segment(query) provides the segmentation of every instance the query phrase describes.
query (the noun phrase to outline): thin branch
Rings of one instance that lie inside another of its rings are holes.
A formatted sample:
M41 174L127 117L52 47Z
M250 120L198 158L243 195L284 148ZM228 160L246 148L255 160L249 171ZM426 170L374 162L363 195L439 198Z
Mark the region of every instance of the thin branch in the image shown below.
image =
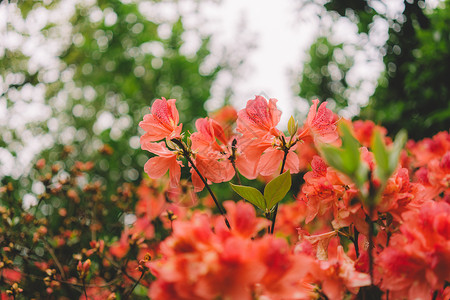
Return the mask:
M242 185L239 174L237 170L235 161L236 159L236 154L237 148L236 146L237 142L236 138L234 139L233 139L231 148L232 152L231 157L230 155L229 159L235 172L235 176L239 185Z
M216 206L218 209L220 213L224 218L226 225L230 231L231 227L223 209L219 204L217 199L215 195L209 186L206 179L203 176L193 162L188 151L185 146L180 140L176 139L172 139L171 141L173 142L181 148L183 152L183 155L188 161L192 167L196 172L204 184L214 201Z
M270 234L273 234L276 220L277 213L278 207L278 202L275 206L274 213L273 211L272 225L270 230ZM289 149L285 148L287 149L284 149L284 155L281 167L280 174L280 175L283 174L286 161L288 153L289 153Z
M83 278L82 277L83 289L86 300L88 300L88 297L86 289L85 279Z
M373 265L374 261L373 252L374 245L373 241L374 231L373 225L374 227L374 223L372 220L374 208L374 204L370 203L369 208L369 231L368 235L369 241L368 251L369 261L369 274L371 279L371 283L373 286Z
M67 279L66 276L65 272L61 264L55 254L53 250L44 239L44 246L50 254L59 270L63 279L65 280Z
M144 276L145 275L145 271L142 271L141 275L138 280L137 280L133 286L124 297L124 300L127 300L132 293L133 291L139 283Z

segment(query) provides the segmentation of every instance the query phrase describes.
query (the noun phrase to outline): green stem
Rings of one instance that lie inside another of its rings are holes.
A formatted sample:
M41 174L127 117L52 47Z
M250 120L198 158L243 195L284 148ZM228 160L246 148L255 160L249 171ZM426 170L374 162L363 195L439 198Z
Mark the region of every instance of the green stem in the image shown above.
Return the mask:
M86 279L82 278L83 288L84 293L86 300L88 300L88 297L86 289L85 280Z
M374 227L373 229L374 224L372 220L374 208L374 204L370 203L369 210L369 231L368 235L369 243L368 249L369 263L369 273L371 281L372 286L373 284L373 261L374 263L373 251L374 245L373 241L374 231Z
M216 206L218 209L220 213L224 218L226 225L230 231L231 229L231 227L223 209L219 204L217 199L215 195L208 184L207 181L202 175L193 162L190 157L186 155L187 156L185 156L191 165L199 176L202 181L210 194L214 201Z
M133 291L139 283L144 276L145 275L145 271L142 271L141 275L138 280L137 280L133 286L124 297L124 300L128 299L130 295L131 295Z
M233 168L235 172L235 176L239 185L242 185L239 174L237 170L235 162L236 158L236 156L237 146L236 148L237 140L235 139L233 139L231 149L232 149L232 153L229 159L231 162Z
M182 150L183 151L183 155L188 161L192 167L196 172L202 181L213 199L215 204L219 211L222 216L224 217L225 223L229 230L231 230L231 227L223 209L219 204L217 199L215 195L208 184L206 179L203 176L195 165L190 156L189 152L181 141L177 139L172 139L171 141L178 145Z
M242 185L239 174L236 168L235 163L232 159L231 164L232 162L232 166L235 172L235 177L237 181L238 185Z
M270 234L273 234L276 220L277 213L278 207L278 202L275 206L273 214L272 223L272 225L270 230ZM286 161L288 153L289 153L289 149L285 148L284 151L284 155L280 172L280 175L283 174Z
M359 233L357 229L356 230L356 226L354 226L354 238L353 242L355 247L356 256L359 257L360 254L359 249L358 238L359 240Z

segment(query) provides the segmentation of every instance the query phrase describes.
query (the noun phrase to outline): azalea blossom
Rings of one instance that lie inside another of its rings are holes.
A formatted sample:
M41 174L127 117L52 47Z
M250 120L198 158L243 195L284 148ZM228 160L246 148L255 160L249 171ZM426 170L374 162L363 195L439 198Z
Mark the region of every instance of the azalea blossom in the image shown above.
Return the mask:
M168 150L166 147L164 142L154 143L147 142L141 145L143 150L146 150L158 155L158 156L149 159L144 166L144 170L150 178L157 179L163 176L169 169L170 180L171 186L176 186L179 184L181 173L181 167L182 163L176 159L179 157L177 152Z
M429 201L423 205L419 211L412 211L405 213L403 217L405 221L400 228L401 234L394 234L389 245L377 258L377 269L380 273L380 287L384 290L390 290L393 299L431 299L433 292L443 288L445 281L450 282L450 205L444 202Z
M311 268L310 272L312 277L319 282L323 291L328 297L330 299L344 299L345 295L347 291L353 294L357 294L360 287L368 286L371 284L370 275L356 271L355 264L345 253L342 246L340 244L337 248L337 254L335 258L331 258L328 260L317 261L315 268Z
M248 101L246 107L238 112L237 127L237 131L251 138L261 138L268 134L275 136L279 136L280 132L276 127L280 120L281 115L281 111L277 109L276 104L278 100L273 98L269 99L269 103L263 96L255 96L255 99Z
M143 120L138 125L147 132L141 137L140 141L142 145L148 142L154 142L166 138L170 140L174 138L179 137L182 129L182 124L178 125L179 119L179 115L175 105L176 100L172 99L166 100L163 96L162 99L156 99L151 108L151 114L145 115Z
M224 156L219 153L214 153L210 152L205 155L198 153L195 155L195 159L193 161L196 167L202 175L207 181L217 183L229 181L232 179L235 173L231 163L230 162L227 157ZM198 192L204 189L204 184L200 177L193 167L192 167L190 171L192 176L192 182L194 186L194 191Z
M299 130L298 135L300 140L306 136L310 136L316 141L326 143L331 143L337 140L339 136L337 132L336 122L336 118L330 109L326 108L327 102L323 102L317 110L317 108L319 101L318 99L313 100L313 104L310 108L308 115L303 128Z

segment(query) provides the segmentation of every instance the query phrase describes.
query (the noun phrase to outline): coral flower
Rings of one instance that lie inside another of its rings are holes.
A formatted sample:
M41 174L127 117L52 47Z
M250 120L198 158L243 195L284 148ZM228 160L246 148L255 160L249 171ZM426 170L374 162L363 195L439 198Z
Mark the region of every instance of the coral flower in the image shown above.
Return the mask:
M277 109L276 105L277 99L270 98L268 103L263 96L255 96L255 100L249 100L245 108L238 112L237 127L237 131L241 133L245 136L262 138L268 134L278 136L280 133L276 126L280 120L281 115L281 111Z
M356 295L358 292L360 287L371 285L370 276L367 274L356 271L354 262L346 255L341 244L337 248L337 256L327 261L317 261L317 265L310 269L312 277L320 284L325 295L330 299L344 299L347 291Z
M233 168L230 162L220 154L212 153L211 152L205 155L197 154L194 163L197 168L207 181L217 183L224 182L228 181L232 179L235 173ZM204 184L194 169L195 168L191 168L192 180L194 187L194 192L199 192L204 189Z
M160 156L154 157L149 159L144 166L144 170L148 175L151 179L157 179L161 177L169 170L170 180L170 185L174 187L178 185L180 181L181 171L180 165L183 164L177 160L177 153L171 151L167 149L164 142L154 143L147 142L142 145L142 149L149 151Z
M284 152L278 149L270 147L272 148L265 149L267 150L260 156L260 160L258 166L258 171L261 175L266 176L270 176L278 172L281 167L284 155ZM283 171L290 170L290 173L293 174L300 172L299 166L299 162L298 155L292 151L296 150L296 146L292 147L286 157L285 166Z
M192 144L192 148L202 153L207 153L211 151L216 151L223 152L224 150L218 142L220 142L224 145L228 144L225 135L224 131L221 125L216 121L212 119L208 118L201 118L197 119L195 124L197 131L191 135Z
M403 214L404 222L400 228L401 234L395 234L391 239L389 246L381 253L377 259L378 268L382 276L381 287L384 291L389 289L393 299L431 299L433 291L437 291L444 287L445 282L450 280L450 205L444 202L429 201L423 205L419 211L410 211Z
M182 124L178 125L179 119L179 115L175 105L176 100L172 99L166 100L163 96L162 99L156 99L151 108L151 114L145 115L143 120L138 125L147 132L141 137L141 144L158 141L165 138L172 139L180 136Z
M307 117L307 119L303 128L299 133L299 139L303 138L307 136L312 136L315 141L326 143L331 143L337 140L339 136L336 129L336 118L332 111L326 108L327 102L323 102L317 110L317 108L319 101L318 99L314 100Z

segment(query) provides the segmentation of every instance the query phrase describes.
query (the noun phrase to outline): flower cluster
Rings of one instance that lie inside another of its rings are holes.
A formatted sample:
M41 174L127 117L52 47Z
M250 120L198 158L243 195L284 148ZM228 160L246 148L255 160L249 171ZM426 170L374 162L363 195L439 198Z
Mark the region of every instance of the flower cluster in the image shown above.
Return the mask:
M170 122L172 130L165 133L167 153L172 153L173 165L182 166L181 157L187 158L195 191L199 191L207 184L230 181L235 177L240 182L239 174L248 179L258 178L267 183L263 194L251 187L233 185L233 189L243 198L262 210L266 220L256 217L251 205L243 202L224 202L227 213L220 216L196 212L190 217L186 216L173 222L173 234L161 244L159 256L150 266L156 280L148 290L151 299L253 299L303 299L318 298L343 299L351 295L360 299L370 295L384 295L392 299L414 298L418 299L445 298L449 293L449 258L448 211L450 158L448 132L443 132L430 139L417 142L408 141L407 151L403 150L404 137L388 138L386 129L369 121L343 121L315 99L302 128L292 117L288 125L288 135L277 128L282 112L276 107L277 100L255 96L240 112L232 113L227 126L214 116L197 120L195 124L198 131L185 138L177 131L178 125ZM305 171L296 201L281 205L276 224L278 205L284 194L286 176L276 176L285 172L293 174ZM142 148L146 150L150 149L144 134ZM274 185L282 196L275 197ZM229 130L235 119L236 131ZM156 170L147 170L154 179ZM279 237L270 235L274 230ZM171 120L169 116L158 120Z
M174 99L157 99L139 126L144 132L140 140L142 149L153 153L143 168L148 177L116 186L114 191L106 191L105 183L97 180L97 162L77 162L71 146L64 147L59 161L49 164L43 159L38 160L33 171L33 190L40 190L35 206L28 208L20 201L26 197L16 192L17 186L26 180L6 182L0 189L0 298L5 299L51 298L72 299L322 299L450 299L450 132L442 132L421 141L408 141L402 131L394 138L389 137L386 129L369 121L352 121L341 119L325 106L315 99L301 126L292 116L285 132L279 126L281 112L277 107L277 100L256 96L240 112L229 106L193 122L196 129L193 133L184 132ZM103 145L98 153L100 160L114 159L111 145Z
M181 126L175 104L175 99L157 99L152 106L151 113L145 116L143 121L138 125L147 132L141 138L141 148L159 156L149 159L144 168L150 178L160 178L169 170L172 187L178 186L181 173L180 168L183 164L180 158L187 157L192 177L192 181L197 192L202 190L205 184L200 176L204 177L208 183L217 183L230 181L235 175L237 171L248 179L255 179L258 175L269 176L279 173L281 168L289 170L291 174L300 172L299 153L303 151L301 141L311 139L317 142L333 142L338 139L335 122L337 118L326 106L326 102L322 103L317 110L318 100L314 101L303 128L291 130L291 136L286 136L276 127L280 121L281 111L276 108L276 99L267 100L261 96L256 96L254 100L249 100L246 107L237 113L236 128L237 132L233 134L229 129L231 123L221 122L220 117L224 113L215 116L198 119L195 123L196 130L184 143L181 134ZM165 138L165 142L156 142Z
M161 244L162 259L152 263L151 268L157 279L150 288L149 295L151 299L252 299L256 298L279 299L308 299L321 290L332 299L342 298L346 292L357 293L360 287L371 283L368 275L355 270L354 262L344 253L343 248L339 246L336 255L328 261L320 261L311 256L301 252L293 252L285 240L269 235L255 239L257 232L267 225L267 220L255 217L255 210L250 204L242 202L235 203L230 201L224 204L230 218L232 230L228 231L223 225L222 220L216 220L204 214L196 214L188 221L175 222L173 234ZM215 224L214 232L208 224Z

